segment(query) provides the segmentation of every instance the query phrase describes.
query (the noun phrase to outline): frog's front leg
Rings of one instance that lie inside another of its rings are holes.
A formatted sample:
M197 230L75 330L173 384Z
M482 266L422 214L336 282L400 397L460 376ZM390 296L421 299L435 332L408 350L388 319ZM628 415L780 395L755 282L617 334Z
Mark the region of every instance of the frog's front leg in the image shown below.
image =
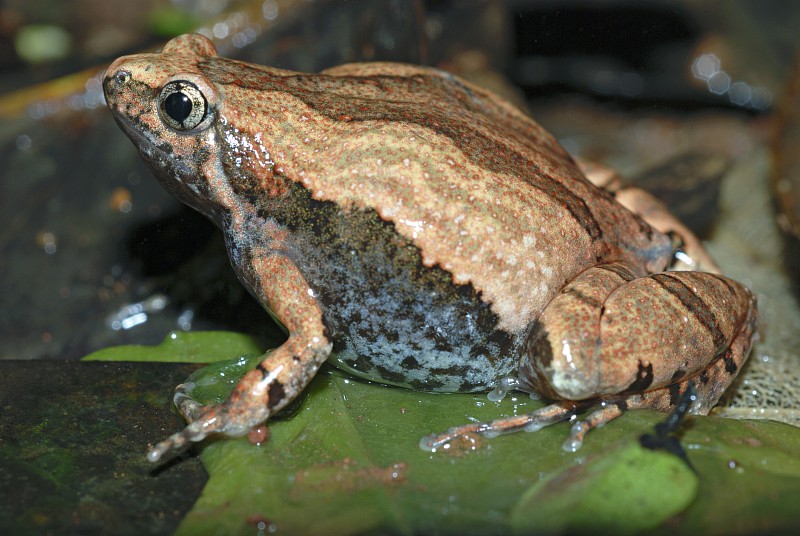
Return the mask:
M722 276L700 272L667 272L637 278L622 264L607 264L585 270L552 300L533 327L519 373L520 381L548 398L561 401L530 414L454 428L443 434L424 438L423 448L435 448L464 433L497 434L521 429L536 430L551 423L568 418L586 407L600 405L599 409L575 425L564 446L566 450L578 449L587 431L611 421L628 409L647 408L668 412L692 380L697 391L697 399L690 411L698 415L707 413L734 379L748 355L754 335L757 303L748 289Z
M264 302L289 331L289 338L242 378L226 401L220 405L205 407L193 401L179 390L176 394L176 404L190 422L182 431L157 444L147 456L151 462L157 461L169 450L182 447L189 442L199 442L211 433L239 436L246 434L251 428L260 424L295 398L306 386L329 355L332 347L327 337L320 308L305 280L294 264L285 257L274 254L254 255L251 263L252 277L258 284L253 286Z

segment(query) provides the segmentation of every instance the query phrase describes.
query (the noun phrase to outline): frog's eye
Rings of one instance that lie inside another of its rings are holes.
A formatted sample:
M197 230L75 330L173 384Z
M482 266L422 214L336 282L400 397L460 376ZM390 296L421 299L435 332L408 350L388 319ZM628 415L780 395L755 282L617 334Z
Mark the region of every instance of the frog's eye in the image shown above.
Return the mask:
M163 121L173 128L179 131L189 131L201 124L208 112L208 103L202 92L194 83L182 80L168 82L162 89L159 98L159 110Z

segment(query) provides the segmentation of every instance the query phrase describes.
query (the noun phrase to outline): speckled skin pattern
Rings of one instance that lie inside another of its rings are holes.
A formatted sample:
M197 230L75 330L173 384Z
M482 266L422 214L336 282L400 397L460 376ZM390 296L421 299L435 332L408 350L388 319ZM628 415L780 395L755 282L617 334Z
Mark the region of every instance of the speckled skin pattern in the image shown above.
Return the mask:
M157 446L150 458L212 432L242 436L299 394L325 360L368 379L429 391L491 391L505 376L518 376L518 386L560 401L550 407L563 419L584 400L614 400L619 413L628 407L668 408L692 378L700 394L694 412L708 412L747 358L756 318L755 301L748 289L720 275L703 271L669 272L678 246L690 255L687 268L717 270L696 239L649 196L610 180L607 171L582 163L583 171L538 124L499 97L439 70L399 64L350 64L316 74L296 73L219 58L209 39L191 34L171 40L161 53L122 57L109 67L103 86L110 109L166 189L216 222L223 230L233 266L248 289L290 331L289 339L244 378L224 405L206 408L180 398L191 422L184 431ZM521 423L496 421L485 433L518 429ZM608 411L587 424L591 427L617 416ZM192 106L173 105L182 98Z

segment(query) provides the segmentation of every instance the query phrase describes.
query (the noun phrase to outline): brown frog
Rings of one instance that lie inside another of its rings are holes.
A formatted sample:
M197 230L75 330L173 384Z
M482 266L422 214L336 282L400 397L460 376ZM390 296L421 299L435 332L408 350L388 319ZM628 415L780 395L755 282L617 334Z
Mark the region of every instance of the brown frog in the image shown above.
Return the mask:
M214 433L239 436L265 421L299 394L326 360L362 378L426 391L473 392L494 390L495 399L511 388L538 393L554 403L530 414L463 426L422 440L422 447L434 449L463 433L493 434L521 429L534 430L594 405L600 408L574 426L564 448L577 450L586 432L633 408L669 409L692 381L699 395L690 411L703 414L713 406L745 362L755 333L756 303L749 289L719 274L695 238L644 192L620 186L606 169L583 165L591 180L542 127L498 96L437 69L390 63L347 64L316 74L304 74L219 58L211 41L199 35L186 35L171 40L160 53L121 57L109 67L104 80L105 95L115 118L167 190L214 221L224 232L232 264L243 284L289 332L289 338L243 378L224 404L202 407L178 388L175 402L190 422L185 429L158 444L148 456L154 462L169 450Z

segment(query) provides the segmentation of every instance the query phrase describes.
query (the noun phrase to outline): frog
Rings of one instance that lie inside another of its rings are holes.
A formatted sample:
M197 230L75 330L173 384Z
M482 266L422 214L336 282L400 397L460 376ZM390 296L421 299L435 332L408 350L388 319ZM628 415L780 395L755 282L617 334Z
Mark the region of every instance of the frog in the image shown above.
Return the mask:
M148 451L151 462L210 435L241 436L260 426L298 396L326 362L364 380L435 393L486 393L497 401L512 389L545 398L548 403L532 412L463 425L422 437L420 447L434 452L465 435L491 436L519 430L533 431L564 420L572 423L563 448L577 451L588 433L632 409L670 410L690 387L697 392L689 412L706 415L741 370L757 337L757 301L749 288L723 275L697 238L649 194L623 183L612 169L572 158L542 126L503 98L438 68L381 62L343 64L312 75L219 57L213 41L197 33L172 38L160 52L123 56L109 65L102 82L108 107L162 186L179 200L207 216L222 230L231 264L242 284L289 333L286 341L259 360L220 404L203 405L192 399L186 385L177 386L173 400L189 424Z

